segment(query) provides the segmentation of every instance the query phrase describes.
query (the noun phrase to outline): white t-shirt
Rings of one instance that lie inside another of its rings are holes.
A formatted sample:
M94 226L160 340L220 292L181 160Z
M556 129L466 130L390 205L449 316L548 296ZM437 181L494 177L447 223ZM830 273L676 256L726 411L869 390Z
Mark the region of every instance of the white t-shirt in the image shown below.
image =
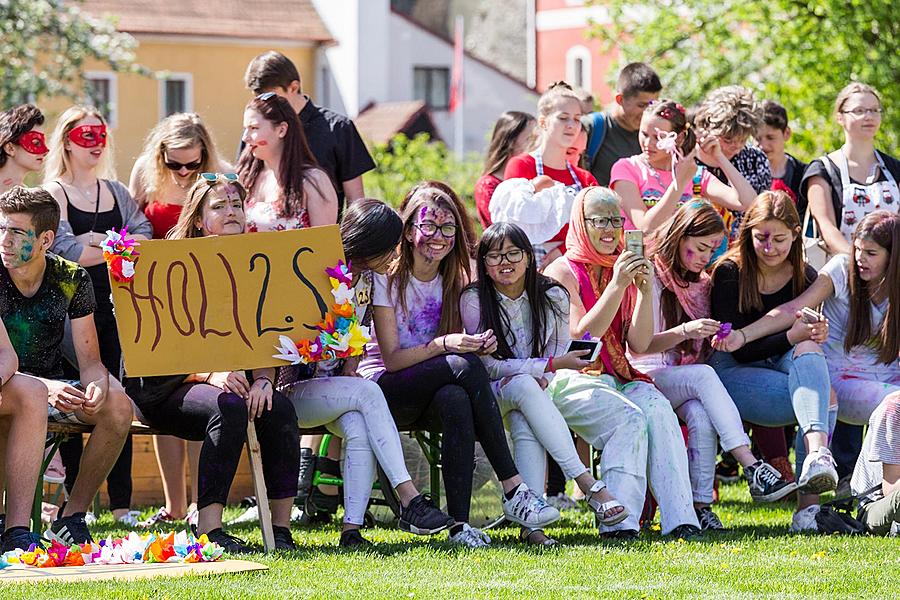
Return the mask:
M396 292L396 285L389 293L386 275L375 274L372 306L390 307L395 309L399 347L404 349L428 343L437 336L441 316L443 285L441 275L426 283L410 276L405 292L406 311L404 311ZM372 327L372 340L367 346L367 352L358 369L360 375L368 379L377 380L385 370L377 340L377 331Z
M844 342L849 328L850 300L848 276L850 257L845 254L839 254L832 258L820 271L831 279L835 293L824 302L823 314L829 321L829 334L823 348L830 369L872 373L897 372L897 362L887 365L879 361L877 348L866 346L854 346L849 353L845 353ZM872 332L878 332L888 307L888 300L878 304L870 303L872 310Z

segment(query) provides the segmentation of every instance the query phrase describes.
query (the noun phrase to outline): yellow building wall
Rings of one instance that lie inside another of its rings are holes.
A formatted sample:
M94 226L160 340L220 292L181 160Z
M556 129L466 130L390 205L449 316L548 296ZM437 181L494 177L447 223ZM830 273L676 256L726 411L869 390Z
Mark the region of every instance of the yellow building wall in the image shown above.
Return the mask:
M154 71L168 71L174 74L190 73L192 77L193 111L198 113L209 128L221 157L230 163L234 163L242 129L243 108L252 95L244 86L243 77L247 65L252 58L268 50L276 50L283 53L295 63L302 77L304 91L313 97L315 90L315 47L280 47L276 44L266 46L216 40L144 39L137 35L139 43L136 62ZM150 130L163 116L160 104L162 82L151 77L118 73L117 80L116 126L113 130L116 171L119 179L127 183L134 161L140 153L146 136ZM70 104L68 100L57 98L38 103L47 116L46 131L51 131L59 114ZM85 71L109 72L105 65L88 64Z

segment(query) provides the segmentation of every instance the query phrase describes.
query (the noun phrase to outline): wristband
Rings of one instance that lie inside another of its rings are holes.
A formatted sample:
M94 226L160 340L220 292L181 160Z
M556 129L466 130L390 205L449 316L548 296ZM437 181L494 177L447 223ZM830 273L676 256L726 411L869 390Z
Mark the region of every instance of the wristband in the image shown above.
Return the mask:
M681 326L681 336L685 338L687 338L686 325L686 323L682 323Z
M553 364L553 357L549 357L547 368L548 372L555 373L555 368Z
M448 352L448 350L446 344L446 336L442 336L442 344L444 352Z
M267 376L265 375L261 375L263 376L256 377L253 382L262 380L263 381L267 381L270 385L274 385L271 379Z

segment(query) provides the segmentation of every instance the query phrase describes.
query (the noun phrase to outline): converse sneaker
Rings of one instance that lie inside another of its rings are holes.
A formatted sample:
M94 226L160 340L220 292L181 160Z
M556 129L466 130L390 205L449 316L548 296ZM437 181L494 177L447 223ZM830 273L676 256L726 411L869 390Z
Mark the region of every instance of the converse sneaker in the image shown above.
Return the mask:
M221 527L206 533L208 540L216 543L224 549L227 554L237 554L250 553L255 551L246 542L225 532Z
M81 512L65 517L61 517L57 519L52 523L50 528L46 533L46 537L51 540L57 540L64 545L69 546L76 544L92 543L93 539L90 534L86 520L86 513Z
M724 531L726 529L719 518L708 505L700 508L694 508L702 531Z
M426 494L420 494L412 499L406 507L402 509L399 521L399 529L409 532L419 535L431 535L445 529L453 524L454 520L435 506L430 496Z
M744 472L747 478L751 496L754 502L773 502L781 499L795 491L797 487L796 483L785 480L775 468L762 460L758 461L749 467L745 467Z
M4 531L0 539L0 554L4 554L11 551L18 549L25 551L29 551L33 545L39 548L45 548L45 540L25 527L15 527L8 531Z
M790 530L793 533L808 532L819 532L816 517L820 510L820 506L816 504L796 511L793 515Z
M468 523L464 523L458 532L450 535L449 540L452 544L464 546L471 548L479 548L488 547L491 542L491 538L479 529L471 527Z
M569 496L565 493L559 493L559 494L548 496L546 498L546 503L561 512L568 510L575 510L578 508L578 504Z
M806 494L818 494L836 489L838 482L838 476L835 463L829 449L821 446L817 451L811 452L804 460L801 474L797 483L798 492Z
M539 496L531 490L522 482L515 491L514 495L508 499L504 496L503 501L503 509L506 519L520 525L531 528L542 528L556 521L561 517L557 509L549 505Z

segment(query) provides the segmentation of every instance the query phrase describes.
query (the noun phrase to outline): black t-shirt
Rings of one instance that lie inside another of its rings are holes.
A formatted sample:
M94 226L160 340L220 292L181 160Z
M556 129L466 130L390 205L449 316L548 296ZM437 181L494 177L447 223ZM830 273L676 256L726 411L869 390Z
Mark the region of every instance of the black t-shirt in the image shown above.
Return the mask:
M602 113L604 123L603 140L590 164L584 167L593 174L599 185L604 186L609 186L612 166L620 159L636 155L642 152L639 141L638 131L629 131L625 129L608 113ZM593 113L582 117L582 126L585 130L590 144L590 138L594 133ZM587 153L585 153L583 162L587 162Z
M123 383L127 394L143 412L151 412L160 403L168 398L179 388L184 384L187 375L175 375L140 377L129 377L125 375Z
M711 306L712 318L724 323L731 323L734 329L739 329L752 323L764 316L768 311L794 299L793 282L789 282L779 290L771 294L761 294L763 309L739 312L740 291L739 286L739 268L732 260L726 260L714 270L711 295ZM732 354L738 362L747 363L784 355L792 346L787 337L786 330L747 343ZM806 269L807 286L817 278L817 271L807 264Z
M79 319L95 312L96 305L91 278L82 266L51 253L46 253L46 268L42 283L35 294L29 298L24 297L12 280L7 269L0 264L0 314L19 359L19 371L48 379L58 379L63 377L63 357L60 347L63 340L66 318Z
M828 166L824 164L821 158L812 161L804 172L801 184L801 188L804 198L807 196L810 179L815 176L819 176L825 179L831 186L832 203L836 220L839 225L843 209L843 189L838 166L827 156ZM887 169L896 181L900 182L900 160L879 151L881 157ZM887 176L879 167L879 182L887 181ZM863 185L865 183L855 181L851 178L852 183Z

